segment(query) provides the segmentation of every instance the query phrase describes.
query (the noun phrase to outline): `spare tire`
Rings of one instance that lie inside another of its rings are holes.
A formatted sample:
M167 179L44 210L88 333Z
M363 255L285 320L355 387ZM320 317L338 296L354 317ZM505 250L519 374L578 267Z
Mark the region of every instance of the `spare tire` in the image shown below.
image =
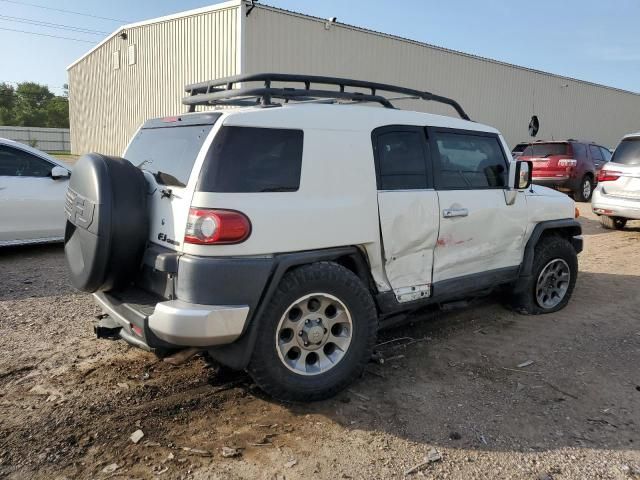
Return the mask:
M92 153L81 157L74 167L66 195L65 208L67 219L65 231L65 251L66 261L71 273L72 284L79 290L90 292L112 290L131 282L140 265L148 235L149 223L147 207L147 185L143 172L124 159Z

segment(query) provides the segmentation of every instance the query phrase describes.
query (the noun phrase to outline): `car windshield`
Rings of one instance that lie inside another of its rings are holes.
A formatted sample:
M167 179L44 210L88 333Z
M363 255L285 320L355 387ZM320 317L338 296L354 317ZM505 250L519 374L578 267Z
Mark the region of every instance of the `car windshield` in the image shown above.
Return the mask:
M212 125L189 125L187 126L156 128L143 128L135 136L125 154L125 158L138 167L152 173L159 184L182 187L186 186L196 158L208 134L212 128Z
M615 151L611 160L611 162L628 165L640 165L640 138L630 138L622 141Z
M522 156L539 157L547 157L557 155L568 155L568 143L532 143L523 151Z

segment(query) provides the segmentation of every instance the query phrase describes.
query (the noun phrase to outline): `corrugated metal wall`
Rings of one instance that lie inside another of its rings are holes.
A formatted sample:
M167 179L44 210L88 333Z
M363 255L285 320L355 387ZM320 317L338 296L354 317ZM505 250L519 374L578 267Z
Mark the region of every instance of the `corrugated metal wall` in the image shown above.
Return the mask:
M472 119L500 128L510 145L529 138L527 128L531 114L537 114L542 124L538 138L555 139L577 138L591 139L607 146L615 146L623 134L640 129L640 95L508 65L338 24L325 29L325 21L258 5L246 20L243 45L245 73L263 72L302 73L342 76L396 84L429 91L458 99ZM403 101L395 103L400 107L456 115L452 110L423 102Z
M120 155L138 126L148 118L185 112L181 103L185 84L235 74L238 62L238 6L126 29L127 40L115 36L69 69L70 99L70 117L73 154L81 154L91 151ZM128 45L135 45L136 65L128 65ZM119 55L120 69L113 69L114 55Z
M47 152L66 152L70 151L70 130L63 128L24 127L12 126L0 126L0 137L20 142Z

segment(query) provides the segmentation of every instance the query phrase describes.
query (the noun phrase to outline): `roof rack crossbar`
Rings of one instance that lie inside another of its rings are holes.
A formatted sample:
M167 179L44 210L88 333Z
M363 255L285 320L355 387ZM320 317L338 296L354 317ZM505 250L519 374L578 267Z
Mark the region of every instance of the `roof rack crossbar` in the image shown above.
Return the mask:
M294 74L266 73L231 76L215 80L187 85L184 90L189 96L183 98L183 104L189 106L189 111L195 111L196 105L240 105L235 101L246 102L247 97L256 97L262 105L272 105L271 100L275 98L287 101L291 100L306 101L315 98L346 100L361 102L374 102L382 104L385 108L395 108L388 99L378 93L379 91L403 94L408 98L417 98L427 101L433 101L448 105L455 109L459 116L466 120L471 120L458 102L450 98L423 91L387 84L334 77ZM271 82L304 83L304 89L273 87ZM235 83L264 82L264 87L254 87L233 88ZM312 83L339 87L339 91L311 88ZM347 87L370 90L369 94L358 92L346 92Z

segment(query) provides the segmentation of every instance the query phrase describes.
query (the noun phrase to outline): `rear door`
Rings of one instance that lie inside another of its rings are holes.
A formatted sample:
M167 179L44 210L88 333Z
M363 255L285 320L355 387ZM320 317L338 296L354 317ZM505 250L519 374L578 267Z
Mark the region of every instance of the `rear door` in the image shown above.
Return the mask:
M51 170L56 165L44 159L18 148L0 144L0 241L28 240L62 238L64 227L64 197L68 183L66 179L54 180L51 176Z
M437 195L433 188L433 179L429 156L430 147L427 141L425 128L412 126L390 126L377 129L373 133L372 138L375 155L379 214L386 276L399 301L409 301L430 295L430 288L432 280L433 254L437 238L439 224Z
M498 134L453 129L431 128L429 134L434 162L435 182L439 203L440 228L434 255L433 278L435 294L444 293L437 291L438 283L467 276L472 282L468 285L458 284L459 288L474 286L476 277L479 282L494 277L493 283L503 274L509 277L521 262L527 219L526 199L524 192L518 192L514 204L508 205L504 192L508 184L508 158Z
M148 121L135 135L124 154L125 158L145 172L149 188L150 241L174 250L182 251L189 210L197 176L197 171L194 175L194 165L201 163L201 158L207 154L203 146L207 143L215 122L221 114L208 114L160 119Z

